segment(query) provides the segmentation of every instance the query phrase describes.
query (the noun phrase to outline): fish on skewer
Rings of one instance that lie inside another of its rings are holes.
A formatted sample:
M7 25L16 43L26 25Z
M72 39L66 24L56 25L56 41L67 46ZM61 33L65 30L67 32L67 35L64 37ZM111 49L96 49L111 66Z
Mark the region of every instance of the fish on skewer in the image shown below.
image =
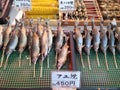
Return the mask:
M93 47L96 54L96 58L98 66L99 68L100 64L98 56L98 51L100 43L100 34L99 30L95 27L94 18L92 20L92 27L93 41Z
M117 27L116 31L115 32L115 37L117 38L117 42L116 47L117 50L120 54L120 27Z
M0 50L3 44L3 27L4 26L0 25Z
M107 47L108 40L107 36L106 32L107 34L107 29L103 27L105 25L101 24L101 30L99 31L101 31L100 35L101 41L100 47L102 51L104 54L106 66L106 69L109 70L108 64L107 60L106 53L108 46Z
M33 77L35 77L35 66L38 59L40 55L40 51L39 42L39 36L35 33L37 32L34 32L32 38L31 51L31 59L34 64L34 72Z
M76 42L78 52L79 52L82 65L83 69L85 67L84 64L82 56L82 52L83 44L83 37L79 29L77 28L78 22L76 21L75 23L74 36L73 36Z
M47 65L49 69L49 53L52 47L53 41L53 36L51 28L49 24L49 20L46 20L46 28L48 36L48 56L47 57L48 65Z
M111 26L110 22L108 26L109 38L109 46L110 50L112 53L114 58L114 62L116 69L118 68L117 61L116 63L115 50L115 38L114 33L115 29L114 28L112 24Z
M87 55L88 62L89 70L91 70L91 65L89 55L90 55L91 43L92 38L90 34L91 31L87 29L85 32L85 51ZM88 24L86 22L84 24ZM88 25L84 25L86 26ZM88 27L86 27L86 28L87 28Z
M9 57L15 49L17 47L18 41L18 37L17 32L18 31L14 30L12 31L12 35L9 42L7 46L6 55L7 55L4 67L4 69L6 69L8 62Z
M30 56L31 56L31 49L32 41L33 31L32 33L33 25L33 21L34 23L33 19L29 19L29 23L30 21L29 26L27 30L27 44ZM31 66L31 58L29 56L29 66Z
M27 33L24 23L24 21L20 21L21 24L19 32L19 41L18 45L19 59L19 68L21 65L21 57L22 53L24 50L27 44Z
M57 33L55 43L55 50L56 54L55 59L55 67L57 63L57 57L60 50L63 45L65 35L61 26L61 22L59 20L58 22Z
M6 30L4 31L3 36L3 48L1 60L0 67L2 67L4 56L5 51L8 43L10 39L11 34L10 36L12 29L10 23L9 25L10 22L8 20L8 25Z
M71 52L69 51L68 50L69 47L67 43L68 39L67 37L66 41L67 40L64 45L61 49L58 55L57 62L57 69L60 70L65 63L67 59L67 55Z
M42 36L41 41L41 51L40 55L41 61L40 60L41 64L40 75L41 78L42 76L43 69L42 71L43 67L43 62L46 57L48 53L48 34L46 30L47 29L45 29Z

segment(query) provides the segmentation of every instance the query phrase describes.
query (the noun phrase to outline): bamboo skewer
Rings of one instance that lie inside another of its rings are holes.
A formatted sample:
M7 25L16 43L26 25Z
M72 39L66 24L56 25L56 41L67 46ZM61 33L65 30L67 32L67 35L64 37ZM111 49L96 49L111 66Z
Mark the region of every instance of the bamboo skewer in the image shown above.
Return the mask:
M114 62L116 69L118 69L118 66L116 60L115 54L113 54Z
M100 64L98 56L98 52L96 52L96 58L98 66L99 68L100 66Z
M48 53L47 60L47 68L49 68L49 55Z
M8 59L10 55L9 53L6 58L6 59L4 67L4 71L6 68L8 63Z
M105 60L107 71L109 70L108 65L106 54L107 53L104 54Z
M83 60L82 55L80 55L82 66L84 69L85 67Z
M19 56L19 68L21 65L21 57L22 53L20 53Z
M33 76L33 77L37 76L35 74L35 68L36 64L34 64Z
M89 55L86 57L88 58L88 62L89 70L91 70L91 67Z
M40 67L40 78L42 78L43 70L43 62L42 60Z
M2 54L0 67L2 67L4 57L5 49L4 47L3 50Z

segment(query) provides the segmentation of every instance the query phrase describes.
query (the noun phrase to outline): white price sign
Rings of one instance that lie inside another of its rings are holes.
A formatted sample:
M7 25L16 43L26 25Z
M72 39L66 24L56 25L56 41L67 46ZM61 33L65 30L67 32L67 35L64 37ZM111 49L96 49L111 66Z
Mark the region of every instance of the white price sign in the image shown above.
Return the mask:
M18 9L27 10L31 9L31 0L14 0L15 8Z
M75 5L74 0L59 0L59 10L62 12L68 11L67 12L75 10Z
M52 71L51 76L51 86L54 87L64 87L67 88L65 87L75 88L79 88L81 84L80 73L80 71Z

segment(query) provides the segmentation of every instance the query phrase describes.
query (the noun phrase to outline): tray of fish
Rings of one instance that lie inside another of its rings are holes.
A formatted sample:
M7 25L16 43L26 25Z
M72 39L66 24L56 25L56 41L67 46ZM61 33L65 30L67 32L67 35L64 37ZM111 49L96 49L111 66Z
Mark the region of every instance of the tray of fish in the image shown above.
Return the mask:
M6 27L0 26L0 49L1 47L0 56L0 88L37 88L50 87L51 71L54 70L70 70L70 59L69 54L71 54L69 48L70 50L69 39L69 34L64 32L61 26L61 22L59 20L58 24L58 28L56 32L54 32L51 30L51 26L49 24L49 20L45 20L45 23L47 24L43 25L41 23L41 19L37 19L37 23L35 24L33 19L29 19L29 25L26 25L24 21L24 19L22 19L19 21L16 20L16 24L15 26L11 26L8 22L8 24Z
M64 12L63 14L63 18L66 19L67 18L69 20L78 20L91 19L93 16L94 18L100 20L98 19L102 18L101 12L100 12L98 4L96 1L97 0L76 0L75 5L75 10L73 12L67 13L67 16Z
M120 1L118 0L98 0L99 6L101 11L101 15L102 14L104 19L110 19L117 18L115 19L120 20Z
M75 56L74 60L76 61L77 69L78 70L80 70L82 74L81 86L85 88L106 88L115 88L120 87L120 83L119 85L120 79L118 79L120 75L120 60L119 62L120 56L120 44L119 35L120 31L120 27L117 27L115 23L112 22L114 21L109 21L109 22L106 28L104 25L103 19L102 21L101 19L100 26L101 27L97 27L94 22L94 19L92 19L91 24L93 26L89 27L88 28L88 24L85 20L84 27L85 28L79 28L77 25L80 23L76 21L75 23L75 27L73 35L75 47Z

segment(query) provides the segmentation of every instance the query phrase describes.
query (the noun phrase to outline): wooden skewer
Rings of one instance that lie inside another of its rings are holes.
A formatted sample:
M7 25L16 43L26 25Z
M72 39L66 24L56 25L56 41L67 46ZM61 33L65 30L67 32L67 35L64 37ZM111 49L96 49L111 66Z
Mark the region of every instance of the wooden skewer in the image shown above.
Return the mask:
M87 56L88 58L88 62L89 70L91 70L91 67L89 55Z
M40 78L42 78L43 70L43 61L41 62L40 71Z
M6 58L6 59L4 67L4 71L6 68L8 63L8 59L10 55L9 53Z
M33 77L37 76L35 74L35 68L36 64L34 64L34 68Z
M113 54L114 61L116 69L118 69L118 66L116 60L115 54Z
M104 57L105 55L105 60L107 71L109 70L108 65L106 54L105 52Z
M47 60L47 68L49 68L49 55L48 53Z
M0 67L2 67L4 57L5 49L4 47L2 54Z
M21 65L21 57L22 53L20 53L19 56L19 68Z
M96 56L98 67L100 67L100 64L98 56L98 52L96 52Z
M29 59L29 66L31 66L31 56Z
M82 56L80 53L81 63L82 63L82 67L85 68Z

